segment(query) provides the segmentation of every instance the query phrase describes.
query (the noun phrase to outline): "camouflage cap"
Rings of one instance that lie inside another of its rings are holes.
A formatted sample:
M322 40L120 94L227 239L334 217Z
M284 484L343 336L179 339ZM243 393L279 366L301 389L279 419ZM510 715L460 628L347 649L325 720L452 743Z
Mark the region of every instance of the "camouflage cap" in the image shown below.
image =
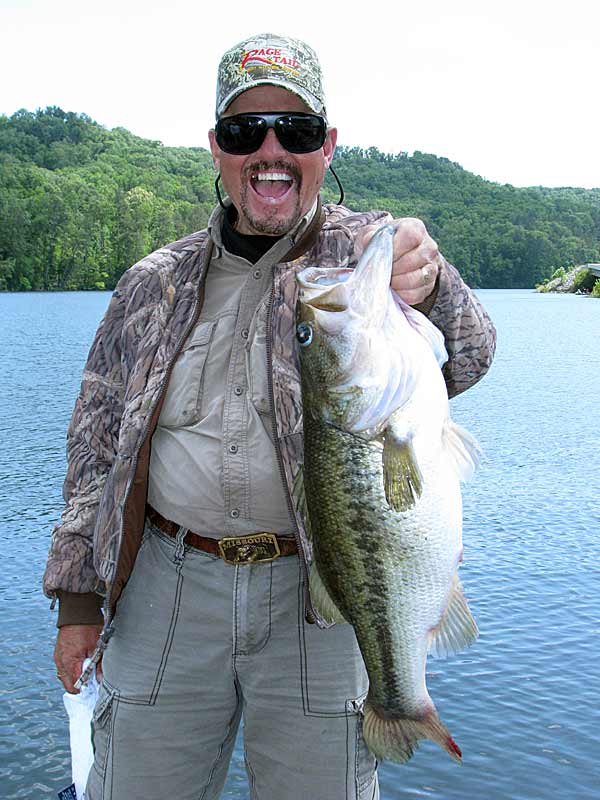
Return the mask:
M253 36L236 45L224 54L218 67L216 113L217 119L238 95L255 86L265 84L283 87L301 98L314 113L325 115L325 99L322 83L321 69L316 54L305 42L291 38L265 33Z

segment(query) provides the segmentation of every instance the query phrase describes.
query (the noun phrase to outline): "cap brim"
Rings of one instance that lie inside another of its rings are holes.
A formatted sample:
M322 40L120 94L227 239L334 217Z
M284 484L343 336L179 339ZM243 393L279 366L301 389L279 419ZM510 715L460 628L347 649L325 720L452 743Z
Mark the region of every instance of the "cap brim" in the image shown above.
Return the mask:
M233 101L237 97L248 90L260 85L270 85L283 88L300 98L314 114L325 115L325 109L320 101L310 92L289 82L272 80L266 78L256 80L241 86L237 87L226 96L217 107L216 112L217 119L222 115ZM258 112L262 109L256 109Z

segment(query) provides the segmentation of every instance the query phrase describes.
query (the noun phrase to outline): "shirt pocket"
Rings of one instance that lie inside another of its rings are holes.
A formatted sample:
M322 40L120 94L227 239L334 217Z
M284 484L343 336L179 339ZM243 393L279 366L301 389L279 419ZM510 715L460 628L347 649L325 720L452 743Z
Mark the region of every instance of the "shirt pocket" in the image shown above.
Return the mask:
M246 367L249 397L256 411L261 414L270 414L271 408L269 397L269 389L267 355L267 332L268 298L263 298L255 313L250 328L246 348Z
M194 424L202 418L202 404L204 388L205 368L216 324L216 320L198 324L188 338L174 365L158 424L164 427L184 427Z

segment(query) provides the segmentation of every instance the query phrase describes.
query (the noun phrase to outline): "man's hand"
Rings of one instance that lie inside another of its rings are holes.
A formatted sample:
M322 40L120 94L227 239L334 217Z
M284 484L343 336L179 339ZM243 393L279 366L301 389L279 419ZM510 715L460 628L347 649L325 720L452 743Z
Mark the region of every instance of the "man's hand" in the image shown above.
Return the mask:
M391 286L408 305L415 305L424 301L433 291L442 260L437 244L428 233L423 222L415 218L401 218L392 222L396 230L394 237L394 255ZM374 234L378 226L367 226L358 247L360 254Z
M102 630L102 625L65 625L59 629L54 654L54 659L58 676L67 692L72 693L78 693L74 686L81 673L84 659L91 656L95 649L97 641ZM101 680L101 661L96 666L97 679Z

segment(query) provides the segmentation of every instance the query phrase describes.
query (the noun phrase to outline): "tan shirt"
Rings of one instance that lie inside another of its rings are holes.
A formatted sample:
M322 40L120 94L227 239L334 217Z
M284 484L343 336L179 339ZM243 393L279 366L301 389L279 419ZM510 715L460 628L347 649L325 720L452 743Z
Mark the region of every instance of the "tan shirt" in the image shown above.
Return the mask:
M225 251L221 238L222 210L218 209L209 221L209 231L216 245L207 275L204 302L197 324L187 340L173 370L151 449L148 502L166 518L202 535L217 537L262 531L291 534L293 530L283 483L273 441L273 420L267 377L266 323L271 292L273 268L288 251L292 242L305 230L314 210L303 219L294 233L281 239L255 264Z

